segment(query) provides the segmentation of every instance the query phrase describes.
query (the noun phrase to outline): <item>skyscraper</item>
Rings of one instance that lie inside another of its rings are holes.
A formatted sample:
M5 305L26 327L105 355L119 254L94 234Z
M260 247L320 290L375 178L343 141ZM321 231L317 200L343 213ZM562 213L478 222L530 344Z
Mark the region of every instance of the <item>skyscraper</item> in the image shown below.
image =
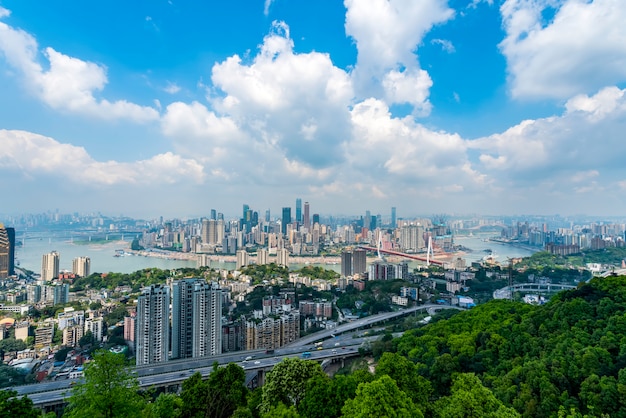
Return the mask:
M391 210L391 228L395 228L396 226L396 207L392 207Z
M15 254L15 232L14 228L5 228L3 224L0 223L0 278L7 278L7 277L15 274L14 266Z
M291 208L289 207L284 207L282 208L281 229L281 233L286 236L287 230L287 225L291 223L292 222L291 213Z
M310 219L309 214L309 202L305 202L304 207L304 211L303 224L306 229L310 231L311 227Z
M222 305L221 290L216 283L208 283L202 279L186 279L172 282L172 358L190 358L221 354L221 313Z
M352 274L362 274L367 271L366 260L366 251L362 249L355 249L352 254Z
M166 286L160 285L153 285L143 289L142 294L138 297L137 308L135 333L136 353L136 365L144 365L167 361L169 352L169 335L170 331L169 320L170 288Z
M297 198L296 201L296 222L301 223L302 221L302 202L301 198Z
M348 251L343 251L341 254L341 275L345 277L350 276L352 276L352 252Z
M42 260L41 280L45 282L53 279L58 277L59 273L59 265L60 255L55 251L43 255Z
M77 275L81 277L86 277L90 275L90 257L78 257L73 260L72 267L72 272Z

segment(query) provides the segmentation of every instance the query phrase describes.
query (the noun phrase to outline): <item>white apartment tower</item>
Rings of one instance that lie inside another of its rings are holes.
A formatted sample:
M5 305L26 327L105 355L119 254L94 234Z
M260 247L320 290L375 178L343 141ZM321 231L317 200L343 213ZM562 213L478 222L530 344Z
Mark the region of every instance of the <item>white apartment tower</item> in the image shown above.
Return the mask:
M60 257L58 252L54 251L43 255L42 261L41 280L45 282L50 281L55 278L59 277L59 265Z
M136 363L137 366L162 362L167 361L169 352L169 318L170 288L162 285L153 285L143 289L141 294L138 298L137 304L136 323L135 331Z
M84 257L78 257L73 259L72 268L72 272L78 276L82 277L86 277L90 275L90 269L91 265L90 258L82 256Z

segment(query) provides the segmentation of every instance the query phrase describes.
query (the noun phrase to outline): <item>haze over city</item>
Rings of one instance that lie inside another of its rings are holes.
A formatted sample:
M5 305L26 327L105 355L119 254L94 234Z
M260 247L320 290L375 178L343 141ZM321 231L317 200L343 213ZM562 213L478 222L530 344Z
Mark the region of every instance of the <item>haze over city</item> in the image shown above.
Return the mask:
M35 212L56 208L63 212L92 211L139 216L204 216L210 208L218 207L226 214L240 214L242 201L260 209L290 206L296 196L312 203L312 211L323 214L386 213L395 205L403 214L438 213L525 214L624 214L626 179L623 166L626 101L626 3L615 0L578 1L468 0L293 2L282 0L215 2L189 5L175 0L131 4L117 1L95 4L0 0L0 171L4 213Z

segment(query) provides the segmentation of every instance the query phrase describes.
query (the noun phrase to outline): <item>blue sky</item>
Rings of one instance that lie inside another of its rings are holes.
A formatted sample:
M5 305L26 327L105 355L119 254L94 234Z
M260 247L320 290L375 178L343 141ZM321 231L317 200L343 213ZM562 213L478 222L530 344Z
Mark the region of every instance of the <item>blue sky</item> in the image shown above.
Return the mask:
M626 130L626 3L619 0L399 0L182 2L178 1L43 2L28 0L0 0L0 162L2 213L37 212L55 208L64 211L99 211L137 216L204 216L211 207L236 216L243 203L276 213L299 197L311 203L311 211L325 214L386 213L395 205L399 216L434 213L465 214L579 214L618 215L624 213Z

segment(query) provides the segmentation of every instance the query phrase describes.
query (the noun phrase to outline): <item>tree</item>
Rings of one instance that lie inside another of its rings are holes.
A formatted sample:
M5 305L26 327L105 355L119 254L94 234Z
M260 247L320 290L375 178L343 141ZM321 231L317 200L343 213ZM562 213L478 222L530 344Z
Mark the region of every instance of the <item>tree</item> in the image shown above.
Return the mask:
M316 376L308 380L305 397L298 406L298 412L303 416L309 418L325 418L340 417L342 408L346 401L354 397L359 384L365 382L369 382L373 380L373 375L366 371L361 370L347 375L340 375L336 374L332 379L326 376Z
M262 395L261 412L266 413L274 406L281 402L288 406L293 405L297 407L299 403L305 396L307 383L312 377L325 375L320 366L317 362L295 358L286 358L275 366L271 372L267 373L266 381L262 389Z
M182 388L180 396L183 402L182 412L182 416L187 417L200 417L204 416L205 403L207 398L207 387L206 382L203 381L200 373L196 372L182 383Z
M143 412L143 418L177 418L182 416L182 412L183 402L180 396L172 393L161 393L153 403L147 404Z
M472 373L463 373L455 377L452 387L450 396L442 398L436 402L435 408L441 418L472 418L477 417L498 418L519 417L520 415L513 409L505 406L502 402L497 399L489 389L483 386L479 378Z
M418 373L416 365L406 358L398 354L388 352L383 354L376 368L375 373L377 377L387 375L395 381L399 388L410 396L415 404L423 410L427 407L429 399L433 391L430 382Z
M350 418L364 418L375 417L398 418L423 418L423 415L419 408L415 406L407 394L400 390L393 379L386 375L369 383L361 383L357 389L355 398L347 400L342 410L343 417Z
M215 362L213 371L209 376L207 383L207 389L206 416L218 418L227 418L231 416L237 408L246 404L247 389L245 385L245 371L239 366L233 363L228 364L226 367L218 368Z
M17 392L13 390L4 390L0 392L0 417L40 418L41 416L41 411L33 406L32 400L25 396L21 398L17 398Z
M94 359L86 365L84 382L76 385L72 392L65 416L72 418L106 418L139 416L146 403L138 393L138 381L127 364L123 355L115 354L105 350L99 350L94 355Z
M13 338L7 338L0 341L0 352L4 353L5 352L11 352L20 351L25 349L28 347L24 341Z

